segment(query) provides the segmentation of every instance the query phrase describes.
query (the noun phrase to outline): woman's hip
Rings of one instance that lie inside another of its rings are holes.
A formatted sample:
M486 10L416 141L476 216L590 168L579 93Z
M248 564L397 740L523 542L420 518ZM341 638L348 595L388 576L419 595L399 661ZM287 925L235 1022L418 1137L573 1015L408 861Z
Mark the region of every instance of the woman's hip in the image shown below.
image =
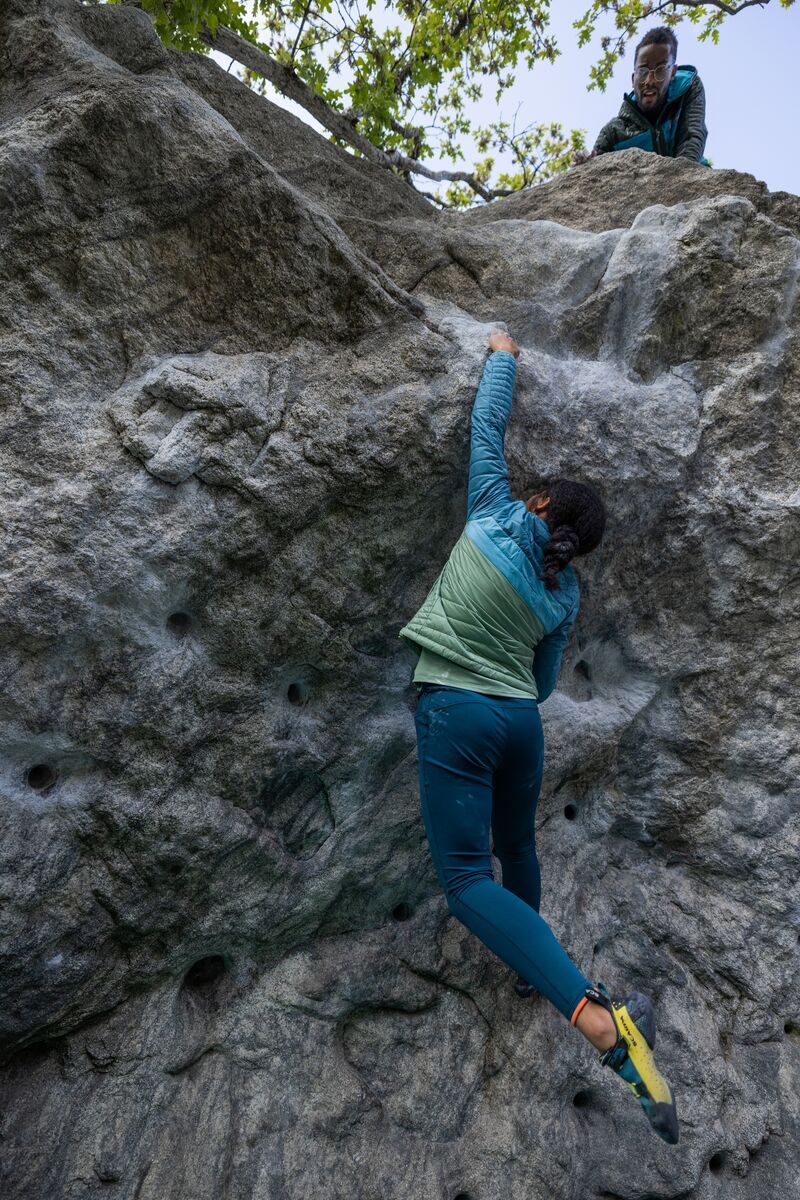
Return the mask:
M415 719L420 759L433 756L443 765L468 763L475 768L493 772L499 770L509 753L516 757L528 748L535 758L541 754L542 730L538 707L535 701L510 697L496 697L466 690L436 685L424 685L417 706Z

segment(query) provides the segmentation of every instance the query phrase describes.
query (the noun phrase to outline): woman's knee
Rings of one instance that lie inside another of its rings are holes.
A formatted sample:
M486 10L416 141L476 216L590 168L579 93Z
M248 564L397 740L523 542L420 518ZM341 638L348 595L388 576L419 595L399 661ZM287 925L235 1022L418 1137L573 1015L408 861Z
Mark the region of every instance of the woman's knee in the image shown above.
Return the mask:
M444 889L446 900L451 913L463 921L465 912L469 911L464 905L464 896L475 884L487 881L494 882L491 869L485 870L475 870L466 877L462 875L457 879L447 880Z

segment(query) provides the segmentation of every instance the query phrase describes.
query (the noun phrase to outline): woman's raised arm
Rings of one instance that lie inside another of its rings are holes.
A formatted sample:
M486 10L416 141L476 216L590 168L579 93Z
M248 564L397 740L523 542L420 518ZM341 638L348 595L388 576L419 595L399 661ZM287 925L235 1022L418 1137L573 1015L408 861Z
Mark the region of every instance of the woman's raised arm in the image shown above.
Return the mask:
M486 363L473 407L472 415L467 517L473 519L488 515L511 500L507 466L504 454L504 437L512 405L513 389L519 348L510 335L495 330L490 337L491 354Z

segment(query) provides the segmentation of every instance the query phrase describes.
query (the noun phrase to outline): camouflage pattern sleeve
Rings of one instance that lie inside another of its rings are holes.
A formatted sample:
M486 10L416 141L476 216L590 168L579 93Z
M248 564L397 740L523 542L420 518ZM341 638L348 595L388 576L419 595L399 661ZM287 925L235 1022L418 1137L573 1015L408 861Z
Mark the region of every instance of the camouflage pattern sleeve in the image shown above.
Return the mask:
M676 135L675 150L675 157L680 157L699 162L702 158L708 132L705 123L705 96L704 87L698 75L691 84L681 115Z

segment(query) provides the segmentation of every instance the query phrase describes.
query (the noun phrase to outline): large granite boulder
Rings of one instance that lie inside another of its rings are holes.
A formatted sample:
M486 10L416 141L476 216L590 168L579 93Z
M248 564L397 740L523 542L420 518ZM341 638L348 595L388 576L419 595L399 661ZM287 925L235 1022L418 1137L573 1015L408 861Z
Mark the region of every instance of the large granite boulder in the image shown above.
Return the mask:
M596 161L544 187L462 216L439 214L403 182L334 147L202 57L167 53L137 9L60 0L8 0L0 13L0 393L2 408L0 815L2 819L2 1196L52 1200L101 1194L113 1200L554 1200L792 1196L800 1168L798 593L800 514L797 304L800 202L743 176L631 152ZM640 986L658 1002L661 1058L679 1093L683 1140L674 1150L654 1139L635 1104L543 1000L519 1001L508 969L450 916L433 874L418 812L410 654L395 635L425 594L463 523L469 411L494 322L505 322L523 347L507 450L519 495L558 471L594 481L611 510L604 547L580 566L584 601L556 694L544 705L548 769L538 817L546 915L579 965L614 988Z

